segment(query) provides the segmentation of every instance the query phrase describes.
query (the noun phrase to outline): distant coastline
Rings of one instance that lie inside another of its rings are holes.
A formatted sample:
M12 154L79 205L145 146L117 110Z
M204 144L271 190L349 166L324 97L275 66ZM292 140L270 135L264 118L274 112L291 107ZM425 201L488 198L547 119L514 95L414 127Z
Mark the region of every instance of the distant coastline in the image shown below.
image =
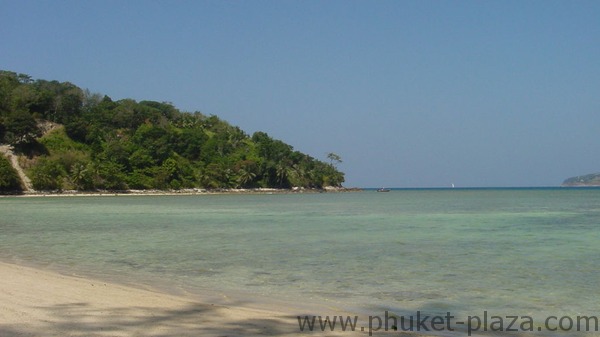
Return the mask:
M326 187L322 189L312 189L304 188L290 189L270 188L234 189L204 189L200 188L172 190L139 190L135 189L125 190L107 190L85 191L72 190L54 191L16 191L0 193L0 198L5 197L18 197L23 198L36 197L92 197L115 196L167 196L220 195L237 195L306 194L333 193L366 192L376 192L379 188L369 187L362 188L356 187ZM481 190L541 190L588 189L595 189L600 188L600 184L595 185L575 184L571 185L563 184L555 186L547 186L529 187L525 186L517 187L462 187L458 188L442 187L398 187L390 188L390 191L402 192L403 191L458 191Z
M600 187L600 173L595 173L579 176L569 178L564 181L561 186L568 187Z

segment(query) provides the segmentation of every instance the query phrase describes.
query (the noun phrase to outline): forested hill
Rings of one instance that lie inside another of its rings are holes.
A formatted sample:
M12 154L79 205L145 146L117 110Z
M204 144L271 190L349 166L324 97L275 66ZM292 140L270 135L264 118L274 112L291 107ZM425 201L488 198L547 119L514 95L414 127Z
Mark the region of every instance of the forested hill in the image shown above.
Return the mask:
M591 174L580 176L572 177L565 180L562 184L562 186L600 186L600 173L594 173L596 174Z
M345 175L336 169L337 155L329 154L330 162L321 161L293 149L293 147L262 132L257 132L250 136L240 129L213 115L207 116L198 112L190 113L180 111L169 103L126 99L114 101L108 96L91 93L68 82L34 80L29 76L8 71L0 71L0 144L10 144L19 155L19 162L30 179L35 190L95 190L217 188L290 188L294 187L321 188L328 186L341 186ZM14 189L16 176L7 160L0 153L0 191Z

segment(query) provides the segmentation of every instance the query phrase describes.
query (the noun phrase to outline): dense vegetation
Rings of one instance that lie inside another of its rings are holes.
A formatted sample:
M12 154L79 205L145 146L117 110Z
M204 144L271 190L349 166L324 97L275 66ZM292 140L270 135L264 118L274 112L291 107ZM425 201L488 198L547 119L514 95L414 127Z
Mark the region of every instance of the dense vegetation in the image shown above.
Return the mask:
M8 160L0 153L0 192L6 192L17 191L21 190L20 181L17 172L13 168Z
M103 189L116 190L131 189L236 188L270 187L285 188L297 187L320 188L327 186L340 186L345 177L333 164L340 161L338 155L330 154L331 163L326 163L294 150L291 146L262 132L256 132L251 136L213 115L207 116L199 112L189 113L180 111L169 103L127 99L113 101L110 97L91 93L67 82L32 80L29 76L8 71L0 71L0 143L9 143L29 158L24 165L36 191L69 189L86 190ZM44 127L59 126L42 136Z

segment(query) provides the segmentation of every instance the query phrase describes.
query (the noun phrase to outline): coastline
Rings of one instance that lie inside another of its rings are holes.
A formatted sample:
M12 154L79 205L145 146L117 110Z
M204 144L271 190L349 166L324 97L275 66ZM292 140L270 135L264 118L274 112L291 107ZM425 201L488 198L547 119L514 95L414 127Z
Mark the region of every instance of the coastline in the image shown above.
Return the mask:
M216 304L144 289L85 278L64 275L48 271L4 262L0 262L0 333L2 337L20 336L266 336L298 336L307 335L298 329L297 314L308 314L265 310L246 307L242 301L228 305ZM335 331L315 332L310 335L345 336L361 336L367 333Z
M68 299L58 303L50 305L43 305L48 308L54 308L53 310L47 309L51 313L58 312L61 308L66 307L71 307L67 310L71 310L64 315L72 315L71 312L79 311L79 307L72 304L75 303L83 303L87 306L91 306L93 301L89 299L89 295L83 294L83 293L88 291L90 289L85 289L90 283L96 285L100 284L104 285L104 284L109 282L114 283L121 285L125 285L133 288L152 289L154 294L159 293L163 293L173 295L177 298L183 298L186 304L187 302L191 307L193 302L195 306L206 305L210 305L210 307L216 306L219 308L236 309L239 307L252 307L260 309L270 309L261 311L262 312L269 312L264 316L268 316L267 319L270 323L272 317L283 317L283 321L279 327L272 327L269 325L270 330L264 330L260 333L257 333L257 335L263 334L266 335L281 335L286 336L295 334L299 335L301 334L298 331L298 326L295 320L297 314L311 313L315 313L319 315L345 314L337 308L347 308L345 309L354 308L352 304L348 305L349 302L345 302L346 304L330 310L315 309L315 308L311 306L306 310L298 309L297 303L312 304L310 297L302 298L299 300L294 301L288 300L287 303L283 301L283 297L281 302L280 311L276 310L277 309L273 310L273 306L270 305L272 298L277 299L277 296L269 295L258 295L253 297L247 296L243 296L246 294L240 294L234 291L219 291L226 289L220 283L224 283L233 280L238 280L232 285L234 285L233 289L240 290L241 293L245 288L246 280L252 280L252 277L239 278L226 276L221 277L219 276L214 277L219 283L207 283L201 281L196 283L201 287L203 292L201 293L195 290L196 289L181 287L182 288L174 287L170 286L176 286L176 284L171 277L163 277L164 282L155 282L155 280L151 278L137 278L132 281L128 282L128 279L120 277L113 272L120 269L115 268L114 270L112 267L105 269L107 271L103 272L100 264L96 263L92 263L91 266L98 272L85 272L85 267L84 269L72 268L67 264L58 262L63 261L68 261L70 260L54 259L50 258L45 260L47 263L38 264L38 266L33 265L33 269L48 270L54 270L58 271L59 275L74 275L72 270L76 270L77 275L86 275L86 278L83 280L88 283L83 283L78 286L69 286L69 291L82 294L79 297L68 297L62 296ZM8 316L4 316L3 312L4 308L11 308L11 307L7 306L12 303L10 298L4 297L0 297L0 336L5 336L7 335L12 336L17 335L28 336L45 336L49 334L43 333L29 333L25 330L16 330L17 328L20 329L20 322L36 322L40 321L45 322L50 322L53 324L64 324L62 322L53 316L49 318L48 313L44 314L47 316L36 316L35 317L36 313L29 313L32 311L37 309L32 305L28 306L24 308L16 308L12 307L12 311L15 312L22 312L26 315L30 315L28 319L12 316L9 320ZM129 311L129 307L140 307L144 305L143 302L139 302L136 300L125 304L120 304L123 302L115 301L115 306L108 307L108 309L106 305L100 307L100 309L94 309L94 310L103 312L121 310L126 313L122 314L127 317L132 316L138 317L136 316L147 315L144 317L148 317L148 315L155 315L151 317L158 317L157 320L162 320L168 322L164 324L180 324L178 323L173 323L169 320L174 319L170 317L168 319L163 317L168 315L163 312L169 311L172 312L179 311L183 311L183 309L180 310L181 306L170 307L164 308L165 307L147 309L147 311L140 313L133 311ZM53 209L57 209L56 214L63 214L62 206L69 207L70 202L64 203L60 199L56 199L53 201L49 199L43 200L45 199L32 200L31 199L29 203L26 199L20 199L21 204L17 198L12 200L5 199L6 202L4 204L8 206L5 208L6 212L1 212L5 218L4 224L8 226L5 228L10 228L11 223L11 219L16 219L9 216L7 216L14 213L17 217L19 213L26 214L21 210L15 209L15 211L7 212L15 207L11 205L18 204L30 205L45 204L50 204L53 206L42 209L39 214L45 214L48 210L52 211ZM31 256L27 255L35 252L31 249L36 245L45 246L60 246L60 241L36 241L35 239L31 241L34 244L33 247L28 244L23 244L21 243L17 246L11 246L15 248L14 253L8 244L4 249L8 252L14 254L8 254L6 259L0 259L0 260L7 261L15 260L17 265L30 265L31 261L35 259L31 257L32 256L36 256L32 254ZM40 277L38 272L36 274L28 276L31 279L24 282L20 282L20 284L35 282L42 282L37 286L44 289L45 293L41 295L35 295L38 296L44 296L44 298L40 297L27 300L28 303L42 303L42 300L45 300L45 296L56 296L57 292L55 289L55 284L61 283L61 280L55 281L49 281L44 277ZM242 336L247 335L251 335L251 332L247 332L238 328L238 330L232 329L227 331L223 330L223 326L229 327L230 326L234 326L238 320L237 315L232 315L235 317L218 318L221 320L218 322L213 322L222 330L219 330L222 334L215 333L215 335L229 336L236 335ZM160 200L168 204L173 203L178 203L182 200L187 202L191 202L195 203L198 202L207 201L210 205L209 199L214 199L215 203L219 203L222 198L217 197L216 198L205 197L207 198L195 197L197 198L192 197L180 199L175 197L171 198L161 198L157 197L156 200ZM205 325L200 325L201 320L204 315L213 315L211 310L204 310L199 313L194 315L192 324L198 324L193 327L194 330L189 335L201 336L202 335L210 335L210 333L202 333L197 331L203 331ZM14 293L17 297L24 298L32 298L27 296L32 292L29 290L13 290L12 285L8 285L4 280L0 280L0 296L4 295L4 291ZM293 196L287 197L284 196L280 197L274 197L266 197L264 198L260 197L257 199L262 199L261 202L266 200L268 204L272 201L276 201L278 202L282 200L289 202L294 206L291 207L297 207L295 201L299 198L291 197ZM42 217L34 221L27 218L22 219L17 222L21 223L26 224L35 222L42 226L48 224L56 223L56 221L51 221L50 217L48 218ZM94 335L97 330L86 330L86 332L76 333L70 334L57 332L54 334L49 335L61 336L63 335L80 336ZM156 332L151 331L147 334L154 336L167 336L186 335L187 330L181 333L179 332L168 333ZM67 251L66 257L71 257L76 255L78 251L83 251L87 250L88 245L74 245L78 249ZM111 330L112 331L116 331L116 329L111 327L111 324L118 324L112 321L113 318L107 318L99 317L103 321L100 323L93 323L97 325L101 324L108 325ZM141 197L134 200L136 198L131 198L132 203L153 204L151 199L155 198L145 198ZM415 336L409 333L401 332L391 332L385 333L382 331L373 335L384 335L382 336L391 335L397 335ZM7 243L15 240L19 233L15 232L12 233L8 231L4 233L7 240L6 241ZM289 279L284 277L276 276L275 279L284 284L293 285L295 284L293 279ZM363 316L373 314L380 315L383 311L379 309L370 309L363 311L362 310ZM247 198L241 197L234 197L233 199L229 198L225 198L234 201L231 209L235 209L240 206L244 208L244 205L238 205L237 202ZM341 291L338 293L332 292L330 298L334 299L337 298L341 299L346 298L345 291ZM413 247L409 247L412 249L418 249L423 246L424 252L428 252L435 251L431 247L423 245L419 243ZM78 203L88 203L93 204L102 200L99 198L91 198L88 200L81 198ZM106 202L110 202L112 206L113 205L122 203L120 198L106 198ZM456 279L463 279L459 282L465 282L469 280L468 274L458 274L457 272ZM124 335L133 335L137 336L141 334L138 333L132 334L129 329L125 334L125 331L122 335L120 330L111 335L115 335L119 336ZM339 199L343 200L346 199L343 195L335 196L337 195L330 195L321 197L328 197L324 199L332 199L329 197L333 197L334 200ZM14 271L2 269L0 269L1 275L13 275ZM392 308L389 310L394 310L398 308L393 305L388 305L381 303L381 308ZM420 291L420 288L426 288L428 285L416 283L415 291ZM79 317L77 316L75 317L69 316L69 319L65 319L62 321L67 321L69 322L74 321L78 322ZM300 288L307 283L300 277L297 284ZM316 284L312 286L312 289L321 289L321 285L325 285L325 282L320 282L320 285ZM123 295L110 291L111 296L115 296L119 298L123 297ZM445 195L444 200L448 200L453 197L448 195L445 193L440 193L437 195ZM145 324L139 322L143 319L137 319L130 325L134 325ZM87 212L82 212L79 207L78 210L75 214L81 214L83 218L84 214L90 214ZM172 288L181 289L189 292L175 292L171 291ZM145 236L144 236L139 241L154 242ZM37 235L38 226L31 227L33 233ZM206 256L207 259L212 260L212 258L207 255L201 254L192 254L195 256ZM25 208L25 212L37 209L39 208L33 206L26 209ZM68 240L72 240L75 236L64 236L66 242ZM408 296L408 293L401 293L397 295L399 299L403 296ZM220 301L219 299L223 298L222 294L227 295L227 301ZM80 316L92 317L93 315L86 312ZM84 319L82 323L77 323L80 325L89 324L88 320ZM361 302L359 298L352 303L357 303L357 307ZM63 231L57 231L60 237L61 236L68 233L63 233ZM465 305L468 303L466 301L458 300L457 302L461 303ZM114 255L127 256L119 251ZM12 334L4 333L3 327L6 327L6 331L14 333ZM101 240L101 237L93 239L96 241L107 241L105 240ZM272 312L276 312L279 316L270 316ZM81 237L87 236L80 233L74 233ZM20 253L18 252L20 251L19 246L26 248ZM104 223L114 223L109 219ZM330 270L335 271L336 269L325 268L324 270ZM385 301L384 297L372 297L375 298L379 298ZM264 298L264 302L268 302L267 305L262 305ZM513 310L520 310L520 305ZM255 318L252 318L252 320L256 319L257 320L262 319L259 317ZM310 196L305 196L309 199L315 199ZM343 335L354 335L348 332ZM230 263L224 263L220 262L224 265L230 265ZM105 297L109 297L106 295L101 297L101 301ZM353 196L349 195L350 199L355 199ZM79 290L80 286L84 287L83 290ZM148 309L149 310L153 311L149 314L147 313ZM69 201L66 199L62 199L64 202ZM271 293L260 292L263 294L269 294ZM393 302L394 297L389 297ZM241 331L244 333L237 334L237 332ZM48 212L50 216L54 212ZM357 293L363 293L363 292L357 290ZM306 199L305 197L299 196L302 199ZM52 208L55 206L61 206L57 208ZM43 229L41 232L45 237ZM230 240L233 242L237 242L237 240ZM19 257L15 259L10 256ZM292 315L282 313L290 313L291 311ZM216 330L218 328L214 328L210 331ZM107 275L107 272L111 274L112 276ZM230 217L226 214L225 214L226 218ZM149 284L152 288L147 288ZM380 287L374 287L374 289L378 289ZM210 293L204 293L204 291L208 291ZM97 306L99 304L93 304L93 306ZM446 334L444 336L450 336L452 335ZM74 203L78 200L73 199ZM83 222L84 225L89 222ZM81 278L77 277L75 278L81 280ZM76 327L79 329L83 329L84 328ZM257 198L249 198L254 200ZM127 205L130 203L126 203L123 205ZM377 240L372 240L370 241L374 242ZM344 257L348 257L345 253ZM167 260L165 258L165 266ZM348 295L348 299L352 297ZM127 311L123 309L127 307ZM319 334L315 333L315 335L323 335ZM324 335L332 335L328 333ZM232 290L232 287L227 288ZM62 293L66 290L61 290ZM316 199L323 199L320 197ZM429 210L423 210L425 211L429 212ZM10 325L3 325L7 323ZM304 333L300 335L307 335ZM349 309L352 310L358 310L356 309ZM252 323L253 322L248 322L248 324ZM315 197L319 197L316 194ZM360 197L358 194L356 197ZM36 219L34 216L32 219ZM329 228L335 228L334 226ZM17 235L11 235L16 233ZM323 256L320 253L319 256ZM387 279L393 279L391 277ZM394 287L388 287L391 289ZM401 289L399 286L397 289ZM194 308L189 310L195 310ZM246 327L246 323L243 323ZM457 336L462 334L456 334ZM151 247L154 248L153 244ZM165 275L170 275L168 274L162 274ZM402 279L400 278L394 278L397 279ZM102 334L96 334L99 335L104 335ZM337 270L342 270L338 268ZM216 296L211 296L214 294ZM297 299L299 297L294 297ZM193 318L188 318L191 320ZM365 333L364 335L369 335ZM340 210L337 208L333 208L336 209ZM542 205L546 205L545 203ZM91 236L95 237L94 235ZM103 280L105 281L98 281ZM201 296L194 296L199 295Z
M370 318L362 317L356 322L356 329L342 329L339 324L332 331L328 325L322 331L316 323L313 331L299 329L299 317L315 315L339 315L344 313L339 312L317 313L310 311L294 312L280 308L274 309L263 309L255 307L241 299L229 299L230 304L216 304L209 300L199 300L180 295L174 295L146 288L123 285L85 277L66 275L52 271L0 261L0 337L40 336L131 337L193 337L204 336L224 337L285 336L289 337L314 336L389 336L432 337L441 336L434 333L403 332L381 328L370 330ZM481 337L487 334L473 333L472 337ZM493 334L500 337L505 334Z
M359 192L364 190L360 188L332 187L326 187L322 189L307 189L303 188L293 189L264 188L242 189L204 189L196 188L192 189L170 190L125 190L111 191L107 190L89 191L66 190L64 191L47 191L17 192L4 194L0 194L0 197L76 197L83 196L174 196L197 195L240 195L249 194L253 195L258 194L295 194L336 193Z

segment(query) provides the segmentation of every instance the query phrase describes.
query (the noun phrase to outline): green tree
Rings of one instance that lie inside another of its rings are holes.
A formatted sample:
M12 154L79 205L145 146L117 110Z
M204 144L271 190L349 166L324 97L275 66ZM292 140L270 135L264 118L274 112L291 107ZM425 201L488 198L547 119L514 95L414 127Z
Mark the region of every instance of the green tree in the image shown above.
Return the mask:
M132 138L132 142L139 147L144 148L148 153L159 165L172 155L174 145L172 141L174 137L167 128L151 125L153 124L142 124L136 131Z
M12 101L12 111L20 110L29 112L33 110L31 108L37 104L39 97L38 93L33 86L27 85L20 85L13 90L11 95Z
M4 138L9 143L16 146L30 144L34 142L41 134L41 133L37 126L37 123L33 117L29 112L22 110L18 110L9 114L4 121L4 125L6 129Z
M327 157L330 161L330 165L334 167L336 167L337 164L342 163L342 160L340 156L332 152L327 154Z
M93 165L90 163L78 162L71 167L69 178L74 188L78 190L92 190L95 188L93 170Z
M185 158L192 160L196 160L200 158L202 153L202 149L208 138L207 134L201 129L199 128L183 129L175 137L175 151Z
M55 160L50 159L46 157L42 157L32 169L29 175L34 189L39 190L44 190L48 191L53 190L62 190L63 188L62 182L66 173L63 166Z
M80 115L83 106L84 94L81 89L70 83L66 82L61 84L60 91L55 97L54 102L53 121L60 123L67 124Z
M255 180L257 176L257 165L255 161L251 160L245 160L238 162L235 169L237 177L237 187L250 187L255 184Z
M12 91L20 85L19 81L18 76L15 72L5 71L0 70L0 116L4 115L13 110L12 101Z
M256 174L245 169L240 169L237 173L238 179L237 177L238 185L237 187L246 187L251 184L256 176Z
M20 179L17 172L14 169L7 158L0 154L0 192L9 192L20 191L21 189Z
M97 188L111 190L126 190L128 187L126 183L126 176L123 169L122 165L115 162L109 161L96 162L96 169L98 174L96 184Z

